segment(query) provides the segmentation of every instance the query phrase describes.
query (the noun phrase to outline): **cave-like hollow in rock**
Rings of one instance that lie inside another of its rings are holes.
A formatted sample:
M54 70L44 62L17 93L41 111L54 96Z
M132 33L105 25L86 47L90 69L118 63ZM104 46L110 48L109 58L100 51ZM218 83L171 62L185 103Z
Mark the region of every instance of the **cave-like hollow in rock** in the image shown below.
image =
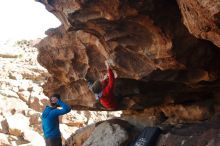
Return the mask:
M149 112L157 117L155 121L159 123L167 119L175 117L183 121L200 121L208 119L220 111L220 19L220 1L216 0L148 0L70 0L66 1L60 0L37 0L46 6L44 7L52 13L61 21L62 25L57 28L52 28L46 31L47 37L40 41L37 47L39 52L38 57L38 61L42 66L46 68L51 75L45 85L43 86L45 95L49 96L55 92L60 93L63 100L71 105L72 109L79 110L108 111L108 110L96 104L97 102L94 94L88 85L102 78L107 71L104 61L108 60L117 77L115 81L114 88L118 95L123 97L117 110L123 110L123 116L142 121L145 114Z

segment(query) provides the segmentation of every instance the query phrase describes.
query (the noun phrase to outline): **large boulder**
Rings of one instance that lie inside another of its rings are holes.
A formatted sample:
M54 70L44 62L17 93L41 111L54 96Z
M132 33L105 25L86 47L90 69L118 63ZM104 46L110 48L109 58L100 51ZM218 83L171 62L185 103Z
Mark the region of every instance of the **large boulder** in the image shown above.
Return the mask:
M105 122L103 123L102 123L94 129L93 133L83 144L83 146L91 146L89 145L98 146L119 146L126 142L129 137L128 138L128 133L122 128L121 127L121 126L117 124L113 124Z
M68 146L72 146L74 145L79 146L83 145L85 146L90 145L99 146L114 146L125 145L129 144L137 133L137 131L134 126L133 126L127 122L119 119L110 119L112 120L103 121L93 124L81 129L77 130L75 134L74 134L69 138L67 139L66 143Z

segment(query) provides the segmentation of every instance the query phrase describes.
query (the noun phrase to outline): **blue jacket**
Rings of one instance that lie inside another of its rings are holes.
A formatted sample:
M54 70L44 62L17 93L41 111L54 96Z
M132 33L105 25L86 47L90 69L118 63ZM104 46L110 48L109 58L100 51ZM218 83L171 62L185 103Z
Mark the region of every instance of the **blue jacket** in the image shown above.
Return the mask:
M44 136L46 139L49 138L56 138L61 136L61 134L59 128L59 119L58 117L67 113L70 112L71 108L66 104L59 99L56 103L62 107L62 109L53 108L48 106L44 109L42 116L42 129L43 127Z

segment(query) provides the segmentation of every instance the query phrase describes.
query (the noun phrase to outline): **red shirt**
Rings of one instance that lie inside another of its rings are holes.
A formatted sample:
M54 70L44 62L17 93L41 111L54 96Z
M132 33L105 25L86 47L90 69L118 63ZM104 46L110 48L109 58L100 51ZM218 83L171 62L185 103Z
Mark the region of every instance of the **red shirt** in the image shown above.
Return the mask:
M114 82L115 80L114 75L111 69L109 67L108 72L108 79L103 81L103 83L107 82L107 84L102 91L102 95L99 100L100 100L100 102L105 108L110 109L116 109L118 107L117 100L113 92L113 88Z

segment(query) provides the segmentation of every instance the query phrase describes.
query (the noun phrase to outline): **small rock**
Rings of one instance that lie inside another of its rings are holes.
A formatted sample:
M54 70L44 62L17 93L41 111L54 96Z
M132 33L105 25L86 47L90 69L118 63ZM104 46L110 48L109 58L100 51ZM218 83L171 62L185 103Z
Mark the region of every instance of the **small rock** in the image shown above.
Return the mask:
M5 134L1 133L0 134L0 145L3 146L11 146L11 145L8 139L9 136Z
M13 92L15 91L9 90L1 90L0 88L0 94L4 96L9 97L19 98L20 97L16 94L18 93Z
M23 78L23 76L17 72L10 72L9 75L10 80L11 79L18 80L22 80Z
M7 122L9 127L9 133L12 135L18 136L22 136L24 131L24 130L28 128L30 123L29 124L29 119L23 115L21 114L17 114L10 116L6 117Z
M6 120L3 116L0 116L0 132L3 133L8 134L9 130L8 128L8 124Z
M29 102L30 92L28 91L21 91L17 93L20 99L27 103Z

